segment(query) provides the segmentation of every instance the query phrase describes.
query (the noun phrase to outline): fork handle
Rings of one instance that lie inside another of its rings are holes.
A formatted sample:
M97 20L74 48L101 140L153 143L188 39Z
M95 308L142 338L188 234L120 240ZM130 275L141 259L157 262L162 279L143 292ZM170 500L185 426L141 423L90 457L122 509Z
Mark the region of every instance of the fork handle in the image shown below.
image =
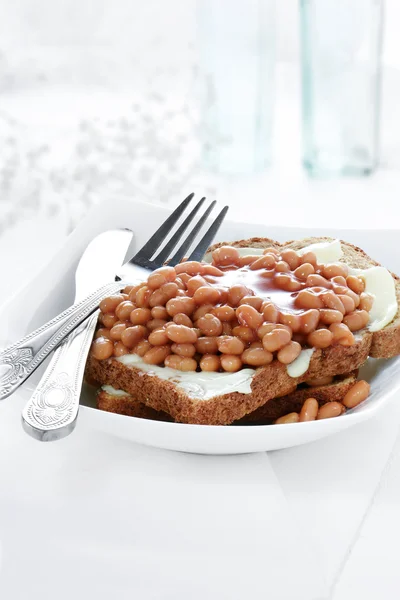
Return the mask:
M91 314L95 311L102 298L118 291L125 285L121 282L113 282L103 286L78 303L73 305L33 332L7 348L0 353L0 400L8 397L22 384L43 361L60 343L67 336Z
M25 431L35 438L41 441L52 441L63 438L71 433L75 427L79 409L79 402L86 360L96 327L99 311L96 311L63 342L55 351L49 365L35 391L26 405L22 413L23 424Z

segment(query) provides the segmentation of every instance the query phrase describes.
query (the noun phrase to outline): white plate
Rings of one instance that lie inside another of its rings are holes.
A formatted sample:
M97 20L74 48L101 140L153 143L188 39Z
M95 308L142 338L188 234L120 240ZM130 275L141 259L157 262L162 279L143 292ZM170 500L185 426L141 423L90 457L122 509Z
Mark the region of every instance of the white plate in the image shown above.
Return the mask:
M166 423L107 413L93 408L91 395L84 390L81 397L82 411L87 411L87 417L94 427L108 433L129 439L135 442L166 449L206 454L236 454L279 449L307 443L346 429L371 417L379 411L400 388L400 361L396 359L388 361L369 361L364 376L371 381L371 394L368 400L354 410L339 418L315 422L275 426L206 426ZM134 231L136 247L140 247L168 213L166 209L142 203L120 200L112 203L112 214L109 203L104 203L94 209L67 240L64 246L49 263L45 269L0 309L0 321L5 324L0 333L0 347L9 343L50 318L70 303L73 297L73 276L75 267L83 250L92 237L98 233L114 227L129 227ZM398 245L399 232L391 230L366 231L295 228L270 227L266 224L249 224L226 222L220 230L218 238L226 241L254 236L263 236L282 241L313 235L329 235L352 241L393 271L400 272L400 252ZM26 399L43 371L43 366L17 394ZM26 311L27 297L32 311ZM4 402L13 402L12 397Z

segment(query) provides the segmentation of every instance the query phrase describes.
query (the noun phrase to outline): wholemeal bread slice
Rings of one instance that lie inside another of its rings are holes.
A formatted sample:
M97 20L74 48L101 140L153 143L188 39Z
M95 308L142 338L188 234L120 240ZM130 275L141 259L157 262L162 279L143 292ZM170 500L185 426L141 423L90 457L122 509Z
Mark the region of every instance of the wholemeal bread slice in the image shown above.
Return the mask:
M187 392L172 381L161 379L132 365L125 365L113 358L103 361L99 361L90 356L87 366L87 375L97 380L102 384L107 384L127 392L154 410L166 412L177 422L200 424L229 424L242 418L277 397L284 396L294 391L303 381L325 376L345 374L356 369L364 363L369 356L386 358L400 354L400 315L398 311L392 322L380 331L372 333L366 330L357 333L355 345L347 347L337 345L322 349L314 349L307 371L298 378L289 377L286 366L275 360L267 366L256 369L251 384L251 393L232 392L205 399L190 396ZM223 245L242 247L264 248L272 246L278 249L290 248L297 250L321 241L332 241L332 238L307 238L300 241L293 241L282 244L270 239L262 238L253 238L248 240L216 244L211 250ZM355 268L367 268L378 264L361 249L342 241L343 256L341 261ZM397 296L400 304L400 282L398 276L394 275Z
M292 392L285 396L273 399L232 425L244 425L249 424L254 425L267 424L284 415L293 412L299 412L305 400L311 397L316 398L320 405L333 401L340 402L346 393L354 384L357 378L357 371L335 377L331 383L311 387L305 384L301 384ZM101 410L146 419L169 422L173 420L170 415L164 412L155 410L138 401L135 397L127 394L123 395L113 393L109 390L100 389L97 395L97 407Z

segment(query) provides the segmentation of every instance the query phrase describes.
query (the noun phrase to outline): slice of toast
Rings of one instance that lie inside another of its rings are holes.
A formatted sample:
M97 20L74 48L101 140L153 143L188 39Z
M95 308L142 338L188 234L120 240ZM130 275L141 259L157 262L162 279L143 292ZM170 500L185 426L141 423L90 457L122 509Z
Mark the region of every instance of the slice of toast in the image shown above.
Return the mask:
M251 384L251 393L232 392L205 399L190 396L185 390L169 380L163 380L150 373L142 371L138 368L125 365L113 358L101 362L90 356L87 365L87 375L99 381L102 385L107 384L129 393L139 401L156 410L168 413L175 421L196 424L229 424L240 419L277 397L286 395L294 391L298 385L310 379L349 373L362 365L369 355L376 357L390 357L400 353L400 316L399 311L392 322L379 332L372 333L366 330L357 333L355 345L347 347L337 345L322 349L315 349L306 372L298 378L290 378L285 365L276 360L265 367L256 369ZM297 250L319 241L331 241L331 238L309 238L299 241L293 241L282 244L266 238L253 238L248 240L216 244L211 250L222 245L264 248L272 246L278 249L291 248ZM367 256L363 250L345 242L341 242L344 254L341 260L353 268L366 268L379 264ZM397 296L400 304L400 280L394 275Z
M285 396L273 399L232 425L254 425L269 424L279 417L292 412L299 412L305 400L311 397L316 398L320 405L333 401L340 402L346 393L354 384L357 378L357 371L335 378L331 383L319 386L310 387L305 384L298 385L297 389ZM116 395L100 388L97 397L97 406L100 410L152 420L172 422L171 416L164 412L155 410L142 403L130 395Z

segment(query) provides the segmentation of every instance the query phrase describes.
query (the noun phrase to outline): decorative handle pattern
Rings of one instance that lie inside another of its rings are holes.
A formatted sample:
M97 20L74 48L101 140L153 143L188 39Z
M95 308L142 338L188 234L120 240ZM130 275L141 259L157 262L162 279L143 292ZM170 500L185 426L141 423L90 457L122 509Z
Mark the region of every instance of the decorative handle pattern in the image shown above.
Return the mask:
M95 310L103 297L118 291L125 285L121 282L112 282L98 289L82 301L70 307L50 321L16 343L10 346L0 353L0 399L4 399L12 394L32 373L58 344L67 336Z
M98 315L98 310L85 323L75 330L55 351L51 361L45 373L36 389L23 411L22 416L24 428L32 436L42 441L52 441L66 436L74 429L79 411L79 401L86 360L96 326Z

